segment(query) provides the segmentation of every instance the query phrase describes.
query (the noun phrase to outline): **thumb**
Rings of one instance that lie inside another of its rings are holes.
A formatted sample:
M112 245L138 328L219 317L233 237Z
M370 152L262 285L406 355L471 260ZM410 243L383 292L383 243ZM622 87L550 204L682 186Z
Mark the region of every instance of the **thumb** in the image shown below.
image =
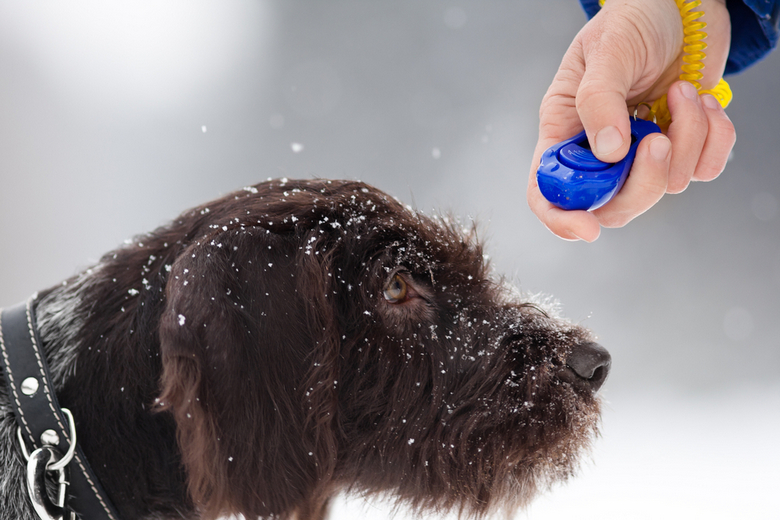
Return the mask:
M616 162L625 157L631 144L630 125L626 102L628 93L631 87L629 83L634 71L629 69L624 59L620 59L612 50L602 49L594 53L595 57L587 61L585 71L576 96L576 106L579 117L586 132L592 150L598 159L607 162Z

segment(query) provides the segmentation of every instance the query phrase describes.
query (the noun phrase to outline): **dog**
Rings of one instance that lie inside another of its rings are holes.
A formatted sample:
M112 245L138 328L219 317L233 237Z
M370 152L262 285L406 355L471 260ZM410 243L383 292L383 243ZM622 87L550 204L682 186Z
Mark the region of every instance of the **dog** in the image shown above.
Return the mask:
M122 520L205 519L242 514L248 518L316 520L327 518L329 500L340 491L390 497L420 513L454 511L477 517L501 510L512 511L528 503L535 493L571 476L597 432L600 405L597 393L611 366L608 352L595 343L591 332L558 316L554 306L523 295L493 274L474 229L464 230L452 219L418 213L379 190L360 182L281 179L258 184L187 212L168 225L138 237L104 256L94 267L38 295L35 304L39 331L59 401L73 413L80 445ZM24 471L7 384L0 379L0 518L18 520L34 519L23 483Z

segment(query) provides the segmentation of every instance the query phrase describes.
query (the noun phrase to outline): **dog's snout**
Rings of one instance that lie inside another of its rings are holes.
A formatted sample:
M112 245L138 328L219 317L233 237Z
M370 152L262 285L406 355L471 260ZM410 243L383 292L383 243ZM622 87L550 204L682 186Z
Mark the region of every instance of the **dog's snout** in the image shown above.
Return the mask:
M591 342L575 346L566 361L566 366L560 375L563 380L578 386L583 386L595 393L599 390L607 378L611 364L611 357L608 351L599 344Z

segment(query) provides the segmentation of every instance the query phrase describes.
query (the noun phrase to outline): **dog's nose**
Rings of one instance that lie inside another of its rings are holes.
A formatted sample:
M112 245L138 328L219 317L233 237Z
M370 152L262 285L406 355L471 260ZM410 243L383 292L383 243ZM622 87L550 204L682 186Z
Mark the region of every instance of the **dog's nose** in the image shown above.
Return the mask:
M595 393L599 390L605 381L609 372L611 364L611 357L608 351L599 344L591 342L575 346L566 360L566 366L559 375L561 379L574 385L588 389Z

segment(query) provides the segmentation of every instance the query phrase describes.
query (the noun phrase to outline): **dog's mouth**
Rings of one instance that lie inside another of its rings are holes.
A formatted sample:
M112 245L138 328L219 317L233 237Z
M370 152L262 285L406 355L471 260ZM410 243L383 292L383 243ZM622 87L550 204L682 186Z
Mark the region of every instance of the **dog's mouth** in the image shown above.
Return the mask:
M599 344L591 342L575 346L567 358L565 366L557 373L559 379L572 385L578 389L595 393L602 387L608 376L611 366L611 357L608 351Z

